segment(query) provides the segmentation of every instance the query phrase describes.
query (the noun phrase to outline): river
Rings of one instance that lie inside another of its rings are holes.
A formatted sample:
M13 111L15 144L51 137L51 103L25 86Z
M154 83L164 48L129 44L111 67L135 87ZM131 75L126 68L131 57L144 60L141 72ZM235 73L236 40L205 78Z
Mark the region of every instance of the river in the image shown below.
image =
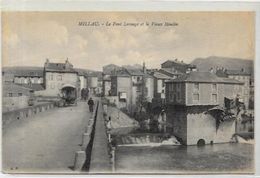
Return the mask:
M160 142L166 138L167 140L167 131L165 130L161 132L155 131L149 131L141 129L133 130L132 131L123 128L124 133L118 132L113 136L117 138L117 143L115 161L115 170L119 173L159 173L163 174L174 173L254 173L254 145L250 144L235 143L231 143L207 145L201 147L195 146L171 145L162 145L154 142Z
M207 145L202 147L194 146L154 146L118 146L116 150L116 172L129 173L191 173L208 172L212 173L216 172L221 173L250 173L254 172L253 166L254 164L254 146L249 144L231 143L226 144L221 144Z

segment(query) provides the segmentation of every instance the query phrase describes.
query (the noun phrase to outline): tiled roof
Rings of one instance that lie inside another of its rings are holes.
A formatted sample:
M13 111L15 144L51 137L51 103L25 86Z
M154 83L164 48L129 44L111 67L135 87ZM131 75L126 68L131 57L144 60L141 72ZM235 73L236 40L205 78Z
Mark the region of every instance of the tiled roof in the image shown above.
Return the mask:
M184 74L175 79L174 79L168 82L193 82L210 83L222 83L239 84L243 84L243 83L237 80L228 78L221 78L212 73L208 72L201 72L195 71L197 72L191 72L187 74Z
M184 74L178 71L173 68L163 68L158 71L166 72L173 75Z
M226 72L225 73L229 75L252 75L250 73L242 70L226 70Z
M131 75L138 76L136 75L141 76L145 75L144 74L140 69L129 69L129 68L125 70Z
M41 84L29 84L31 85L27 84L16 84L18 85L32 90L37 91L44 90L45 89L43 85Z
M153 76L156 78L161 79L171 79L173 78L167 75L157 71L158 72L154 72Z
M130 77L130 75L126 70L122 69L123 70L118 70L114 72L111 76L117 76L126 77Z
M32 91L32 89L26 87L20 86L20 85L9 82L8 83L4 83L3 86L3 92L9 92L18 93L22 93L26 91Z
M77 71L72 68L74 67L70 64L69 63L67 67L66 64L67 63L47 63L45 66L45 70L47 71L60 72L64 72L77 73Z
M43 77L43 70L18 70L14 71L14 76L17 77Z
M221 78L221 80L225 83L233 83L242 84L244 83L235 79L229 78Z

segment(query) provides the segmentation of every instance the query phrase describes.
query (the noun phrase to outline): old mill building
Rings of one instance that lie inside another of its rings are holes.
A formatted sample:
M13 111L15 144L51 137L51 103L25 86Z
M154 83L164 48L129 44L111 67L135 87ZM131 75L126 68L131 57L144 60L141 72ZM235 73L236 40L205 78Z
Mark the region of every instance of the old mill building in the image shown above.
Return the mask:
M166 82L166 93L167 115L167 122L173 126L174 135L178 137L183 144L187 145L220 143L229 142L235 132L235 120L236 114L227 113L228 110L225 107L225 98L234 99L242 92L243 83L237 80L228 78L218 78L215 74L208 72L194 72L190 72L170 81Z

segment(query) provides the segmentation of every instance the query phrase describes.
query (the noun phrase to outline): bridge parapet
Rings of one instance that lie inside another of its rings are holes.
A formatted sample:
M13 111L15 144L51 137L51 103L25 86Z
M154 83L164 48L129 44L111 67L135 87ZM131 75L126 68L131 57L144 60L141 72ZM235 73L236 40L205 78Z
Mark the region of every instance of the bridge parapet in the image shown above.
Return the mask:
M55 107L55 105L56 104L48 102L50 103L37 104L39 105L32 106L25 108L15 110L2 113L2 126L3 130L7 128L11 123L21 119L24 119L32 116L44 111L49 110Z
M109 148L108 137L105 123L103 106L101 102L100 102L97 113L95 129L95 133L93 141L93 145L91 155L89 170L90 173L111 173L112 171L112 167Z

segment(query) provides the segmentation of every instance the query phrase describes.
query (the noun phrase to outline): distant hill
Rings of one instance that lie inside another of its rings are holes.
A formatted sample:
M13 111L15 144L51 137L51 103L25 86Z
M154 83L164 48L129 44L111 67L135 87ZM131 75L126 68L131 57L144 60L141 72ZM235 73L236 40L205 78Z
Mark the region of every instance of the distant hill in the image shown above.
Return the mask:
M227 69L234 70L241 70L243 67L245 71L249 72L253 72L254 64L253 65L253 60L244 59L236 58L221 57L213 56L209 56L211 57L203 58L197 58L195 59L190 63L196 65L199 71L209 71L210 68L212 68L216 69L217 67L222 68L222 67Z
M144 67L142 65L138 64L135 64L131 65L123 65L122 67L129 69L141 69Z
M26 66L25 66L16 66L12 67L3 67L2 70L3 72L17 74L15 73L19 73L23 71L30 71L34 72L39 71L43 71L43 67ZM90 74L97 73L97 75L101 75L99 73L101 72L92 70L87 69L75 68L73 68L77 71L81 73Z
M29 66L15 66L11 67L2 67L2 70L4 71L8 71L23 70L43 70L43 67L39 67Z

